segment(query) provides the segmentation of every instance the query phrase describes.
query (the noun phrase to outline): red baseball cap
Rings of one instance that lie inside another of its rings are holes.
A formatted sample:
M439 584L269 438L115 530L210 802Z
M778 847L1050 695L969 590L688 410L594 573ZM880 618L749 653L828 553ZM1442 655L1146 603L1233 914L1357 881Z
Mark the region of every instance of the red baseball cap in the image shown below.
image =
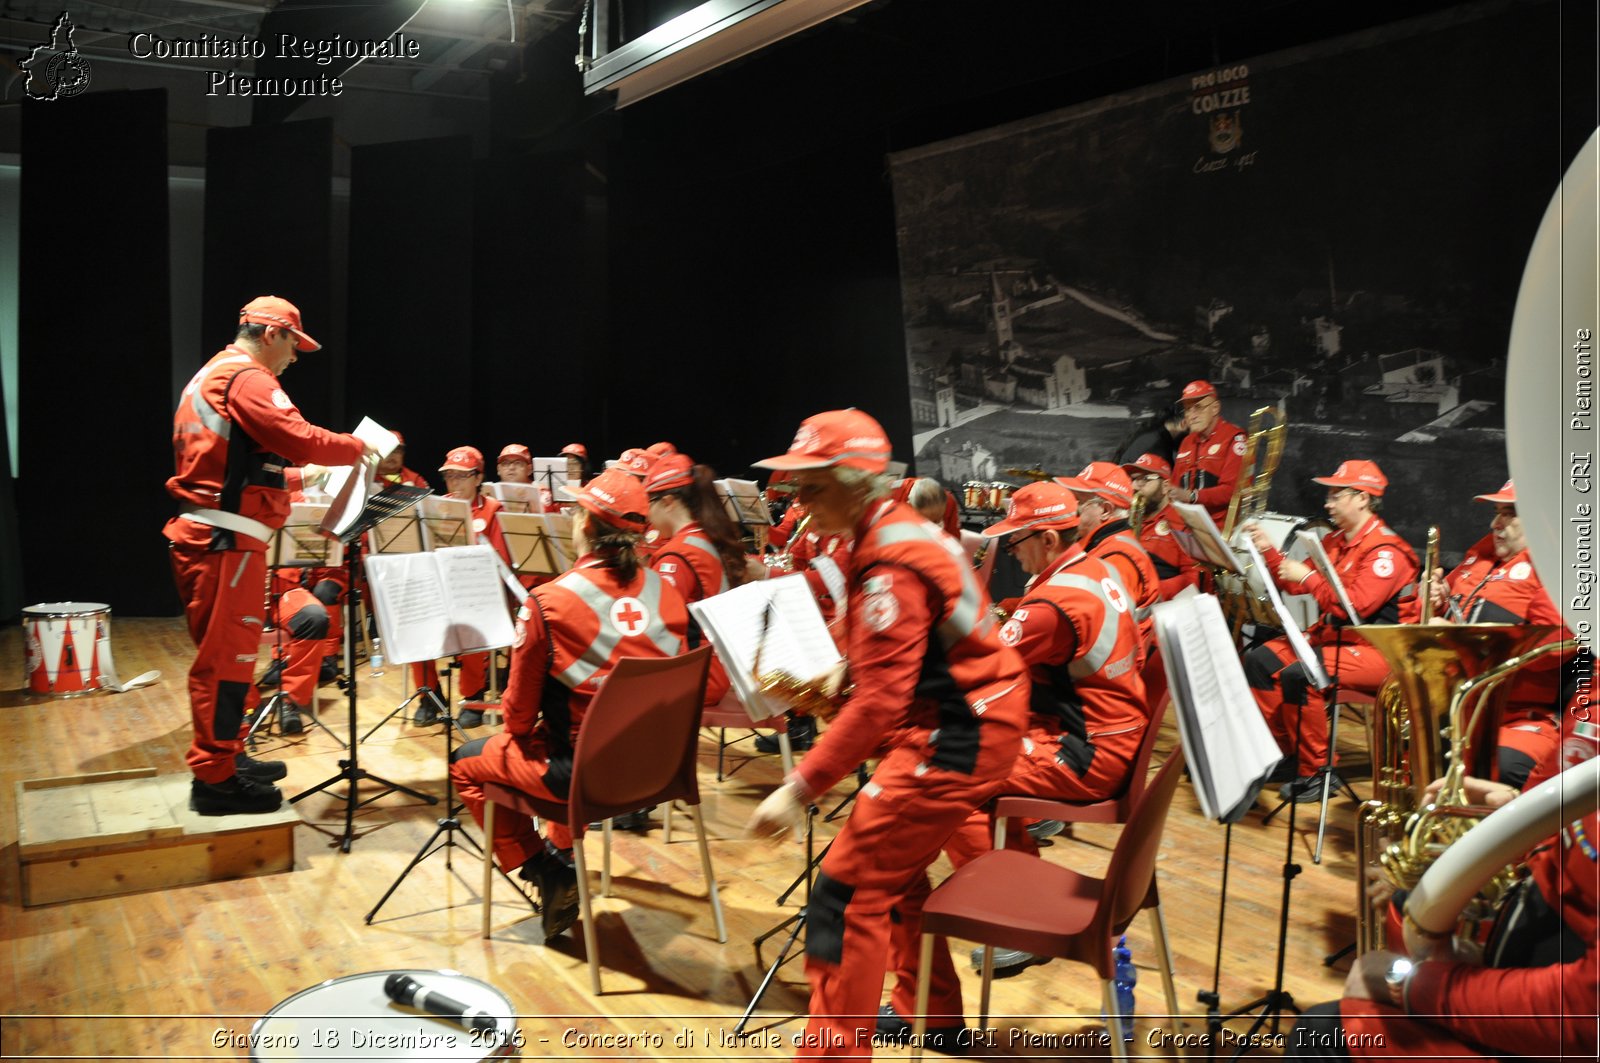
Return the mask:
M1474 496L1476 500L1484 501L1496 504L1516 504L1515 492L1512 480L1508 479L1498 492Z
M252 324L273 325L287 330L296 337L296 348L301 351L311 352L321 349L321 345L303 331L301 314L297 307L288 301L277 296L263 296L252 300L240 310L239 324Z
M1381 497L1386 489L1388 480L1376 463L1363 460L1349 460L1342 463L1331 476L1312 478L1313 482L1332 487L1356 489L1375 497Z
M403 448L407 445L401 432L397 430L391 430L397 442L397 448Z
M655 494L689 486L694 482L692 458L680 453L671 453L658 458L651 467L643 483L647 494Z
M520 444L509 444L503 448L499 455L498 461L517 460L532 464L532 453L527 446Z
M1164 480L1170 480L1171 474L1171 466L1166 459L1153 453L1143 453L1133 463L1125 463L1121 466L1124 471L1130 473L1130 483L1132 474L1136 470L1141 473L1153 474Z
M1120 508L1127 508L1132 504L1133 491L1130 478L1119 465L1109 462L1092 462L1077 477L1065 478L1057 477L1055 482L1069 489L1097 495Z
M1028 530L1063 530L1077 527L1080 522L1076 498L1070 489L1050 480L1025 485L1008 498L1006 517L984 529L982 535L986 538L993 538L1014 532Z
M620 530L642 534L645 530L648 499L641 481L621 468L608 468L583 486L568 485L567 490L579 505L605 523Z
M658 458L668 455L678 453L677 448L670 442L662 441L653 444L646 448L647 451Z
M440 467L440 471L452 470L474 472L481 472L484 464L483 457L480 451L470 446L463 446L452 449L447 455L445 463Z
M1186 403L1199 400L1208 397L1215 397L1217 393L1215 386L1209 380L1194 380L1185 386L1180 396L1180 401Z
M636 448L630 448L622 452L620 458L607 461L607 470L619 469L642 480L648 473L655 461L655 456L647 450Z
M879 474L886 470L891 452L891 446L881 425L872 417L857 408L820 412L803 421L786 453L753 463L757 467L779 470L796 470L834 467L853 468Z
M569 443L562 448L559 452L561 456L575 456L586 462L588 461L588 453L586 447L580 443Z

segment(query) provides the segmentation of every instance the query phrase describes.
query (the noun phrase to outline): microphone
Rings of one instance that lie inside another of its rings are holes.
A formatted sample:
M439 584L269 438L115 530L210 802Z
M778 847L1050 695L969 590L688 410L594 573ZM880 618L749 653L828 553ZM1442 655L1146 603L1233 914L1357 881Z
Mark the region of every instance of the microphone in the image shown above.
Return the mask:
M384 982L384 992L393 1001L404 1006L420 1009L471 1030L494 1031L498 1026L496 1017L481 1008L463 1003L445 994L428 988L407 974L397 972L389 975Z

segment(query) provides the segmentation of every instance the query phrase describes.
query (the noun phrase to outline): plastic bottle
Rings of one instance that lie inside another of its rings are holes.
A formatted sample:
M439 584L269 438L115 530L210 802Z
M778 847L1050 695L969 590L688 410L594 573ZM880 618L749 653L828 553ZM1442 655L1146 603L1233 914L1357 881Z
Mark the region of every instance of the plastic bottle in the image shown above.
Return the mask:
M1118 1009L1121 1014L1123 1023L1122 1035L1125 1042L1130 1042L1134 1039L1133 1019L1135 1008L1134 988L1137 982L1137 972L1131 960L1131 952L1123 935L1114 950L1114 987Z
M381 642L381 638L373 637L369 659L369 673L371 677L381 677L384 673L384 659Z

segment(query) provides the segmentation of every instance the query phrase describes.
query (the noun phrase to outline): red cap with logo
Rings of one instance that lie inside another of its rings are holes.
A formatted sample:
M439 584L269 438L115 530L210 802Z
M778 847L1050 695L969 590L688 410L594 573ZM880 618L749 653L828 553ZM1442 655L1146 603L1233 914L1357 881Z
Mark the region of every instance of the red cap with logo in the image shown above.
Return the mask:
M403 448L407 445L401 432L397 430L391 430L397 442L397 448Z
M241 308L239 324L250 324L274 325L287 330L296 337L296 348L301 351L310 352L320 350L322 346L303 331L301 313L295 305L284 299L274 296L263 296L254 299Z
M509 444L503 448L498 457L499 462L511 460L522 461L531 464L532 460L531 450L526 446L519 444Z
M1484 501L1496 504L1515 504L1516 500L1513 482L1509 478L1498 492L1474 496L1476 500Z
M620 530L641 534L645 531L648 500L641 480L619 468L609 468L581 487L569 484L567 490L579 505L605 523Z
M1186 403L1200 400L1209 397L1215 397L1217 393L1215 386L1207 380L1194 380L1185 386L1180 397L1180 401Z
M1007 501L1006 517L984 529L982 535L987 539L1019 531L1040 530L1063 530L1077 527L1080 523L1076 499L1072 491L1056 482L1046 481L1028 484L1014 492Z
M447 455L445 463L440 467L440 471L452 470L457 471L481 472L484 464L482 453L472 446L463 446L452 449Z
M694 483L693 470L693 463L689 456L679 453L671 453L658 458L651 467L643 482L647 494L654 494L690 486Z
M572 456L577 457L586 462L588 459L588 453L586 447L580 443L569 443L562 448L559 453L562 456Z
M642 479L646 476L654 463L656 457L647 450L636 448L629 448L623 452L619 458L607 461L607 470L619 470Z
M1056 478L1055 482L1072 490L1095 494L1119 508L1126 508L1131 505L1133 492L1130 478L1119 465L1109 462L1092 462L1077 477L1065 478Z
M1364 460L1349 460L1342 463L1331 476L1312 478L1313 482L1331 487L1356 489L1374 497L1381 497L1386 489L1388 480L1376 463Z
M1134 462L1122 464L1122 469L1130 475L1130 480L1133 475L1153 474L1164 480L1170 480L1171 474L1171 465L1165 458L1153 453L1143 453Z
M658 458L668 455L678 453L677 448L670 442L662 441L650 445L646 450L653 455Z
M836 467L860 469L872 473L885 472L892 450L885 432L876 420L861 410L852 408L820 413L803 421L787 452L755 463L756 467L781 470L794 470Z

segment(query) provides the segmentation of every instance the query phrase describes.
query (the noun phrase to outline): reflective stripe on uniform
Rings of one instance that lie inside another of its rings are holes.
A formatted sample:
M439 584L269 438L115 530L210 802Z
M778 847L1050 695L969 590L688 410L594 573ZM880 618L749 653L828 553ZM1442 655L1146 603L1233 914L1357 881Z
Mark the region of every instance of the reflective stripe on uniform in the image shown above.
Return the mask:
M993 622L992 616L983 607L982 594L970 566L962 565L957 567L961 581L961 592L948 617L939 623L938 627L941 643L947 649L964 638L974 635L986 635ZM878 544L888 546L910 541L925 541L947 550L944 536L930 524L896 523L874 531Z
M579 571L573 571L557 582L592 611L596 621L597 635L576 661L555 677L566 686L574 689L588 680L609 661L623 634L610 622L610 612L615 599ZM660 616L660 577L651 570L644 569L645 583L638 596L649 616L644 634L666 656L676 656L681 650L681 643L665 625Z
M228 439L231 431L231 422L212 406L204 397L201 389L197 389L191 394L190 401L191 411L204 427L223 439Z
M1048 581L1049 585L1065 587L1082 591L1091 595L1101 602L1105 611L1100 628L1087 652L1068 664L1068 674L1075 678L1096 673L1108 662L1116 646L1118 635L1115 617L1117 612L1100 580L1067 572L1059 572Z
M711 542L698 536L691 535L684 538L684 544L703 550L717 560L720 574L719 586L716 593L721 593L730 589L730 584L726 572L726 568L722 563L720 554Z

